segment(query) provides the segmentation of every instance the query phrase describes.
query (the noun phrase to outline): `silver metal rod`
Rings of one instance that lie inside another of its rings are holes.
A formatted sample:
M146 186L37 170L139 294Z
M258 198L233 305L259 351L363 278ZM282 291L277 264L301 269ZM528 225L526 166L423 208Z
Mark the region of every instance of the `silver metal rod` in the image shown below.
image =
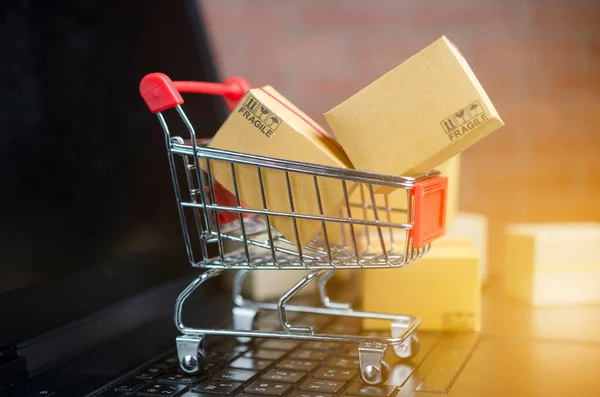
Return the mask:
M362 219L342 219L334 217L315 215L301 214L297 213L293 214L286 212L267 210L259 210L247 208L240 208L230 207L212 204L204 205L187 202L183 202L180 204L184 207L205 208L208 210L220 210L234 212L241 212L251 214L270 216L274 216L301 219L339 223L349 223L357 225L371 226L388 227L403 229L410 229L413 227L408 224L402 224L370 221Z
M219 160L233 162L237 164L243 164L284 171L344 179L352 181L403 188L412 188L415 181L420 180L439 175L439 171L433 170L431 172L418 175L413 177L401 176L394 176L350 169L325 166L288 160L285 160L243 153L198 146L195 152L188 144L178 144L173 146L174 153L184 155L192 155L195 153L198 157L214 160Z
M294 235L296 242L296 247L298 255L300 262L303 262L304 258L303 257L303 253L302 244L299 235L298 227L296 218L292 217L293 226L294 230ZM286 171L285 174L287 191L291 214L295 214L294 200L293 197L291 185L289 176L289 172Z
M179 331L183 333L191 333L185 331L190 329L183 324L182 315L183 309L183 305L188 297L202 284L208 280L219 275L223 270L219 269L210 269L201 274L188 285L181 293L178 297L176 301L175 307L174 320L176 326ZM193 333L198 334L198 332L190 332Z
M225 262L225 255L223 243L221 236L220 223L218 217L218 211L212 213L215 219L215 223L217 234L218 240L217 240L221 261ZM210 198L211 202L216 204L216 198L214 188L214 184L215 182L212 176L211 164L210 160L207 160L207 167L208 185L210 193Z
M335 275L337 270L329 270L322 273L318 278L318 288L321 302L325 307L345 310L350 309L350 303L345 303L333 302L329 297L326 290L326 286L329 280Z
M190 136L193 153L198 153L198 147L196 137L195 130L192 125L183 109L179 104L175 108L177 112L182 120ZM203 187L202 179L203 173L199 166L199 156L190 156L193 158L195 177L196 175L196 183L199 188ZM203 195L201 193L200 198L202 204L205 204ZM174 146L178 144L174 142L169 146L172 151Z
M382 196L384 196L385 210L387 222L392 223L391 217L391 213L390 209L389 204L388 194L387 193ZM395 248L394 235L394 231L392 228L388 228L390 241L390 251L391 251Z
M245 306L245 300L243 297L243 283L249 274L251 270L241 270L236 273L234 279L232 289L232 295L234 303L238 306Z
M385 242L382 233L378 215L376 201L373 188L371 184L368 184L367 186L372 204L373 208L373 212L374 218L377 223L377 233L379 238L381 250L384 256L386 263L389 263Z
M315 278L319 275L320 271L314 271L309 273L301 279L280 297L277 303L277 308L281 327L287 332L306 333L313 333L312 327L296 326L290 325L287 319L286 308L287 302L292 298Z
M181 225L186 249L186 253L188 257L188 261L192 264L196 263L191 245L187 223L182 203L181 192L177 175L177 170L172 150L171 149L171 141L169 128L162 114L159 111L156 115L165 135L165 139L168 159L172 181L175 193L176 201L178 209L178 213Z
M275 247L273 239L269 216L265 215L267 227L268 240L271 252L272 259L274 264L277 264L277 258L275 252ZM265 191L264 184L261 167L257 167L258 177L260 187L263 206L265 213L268 209Z
M334 267L335 265L333 262L328 236L326 225L325 221L321 220L321 225L324 241L324 245L327 251L327 255L330 262ZM313 176L314 185L320 216L322 217L325 215L323 209L323 205L317 176Z
M240 225L242 233L242 239L244 251L249 265L251 264L251 260L248 247L246 231L244 220L242 212L238 213ZM242 208L238 186L237 177L234 163L230 163L232 177L234 188L234 192L236 200L236 204L238 208Z
M192 210L194 217L197 235L201 249L202 256L204 261L208 260L208 256L205 243L202 237L203 237L201 225L201 218L204 222L205 230L209 229L208 228L208 222L205 211L201 211L201 210L197 208L193 208ZM184 162L186 178L190 192L190 200L196 204L196 197L199 193L200 197L201 195L200 200L203 200L203 192L200 186L195 187L194 179L190 171L190 167L189 156L184 156Z
M352 246L356 260L357 264L361 265L356 237L354 228L354 224L349 223L350 233L352 241ZM344 202L346 207L346 211L348 219L351 220L352 218L351 206L349 201L349 197L346 180L342 180L342 187L344 195ZM346 230L342 229L342 233ZM343 242L347 243L346 241Z

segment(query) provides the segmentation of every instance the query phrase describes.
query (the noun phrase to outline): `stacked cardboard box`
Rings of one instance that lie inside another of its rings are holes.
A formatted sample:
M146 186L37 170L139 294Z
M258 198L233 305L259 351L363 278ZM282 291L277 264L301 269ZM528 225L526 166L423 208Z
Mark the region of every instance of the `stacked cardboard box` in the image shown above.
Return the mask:
M505 273L505 287L508 295L536 306L551 306L587 303L600 303L600 223L541 223L537 224L517 224L509 225L506 230Z
M402 268L369 270L362 271L362 294L363 310L368 311L414 315L422 318L420 329L438 331L479 331L481 322L481 298L479 253L471 240L447 239L443 243L435 244L428 254L420 259ZM365 319L364 324L365 329L389 329L389 321Z
M487 218L484 214L458 212L454 218L452 226L446 230L446 236L453 238L466 238L473 241L480 255L480 273L482 285L487 281L488 273L488 225Z

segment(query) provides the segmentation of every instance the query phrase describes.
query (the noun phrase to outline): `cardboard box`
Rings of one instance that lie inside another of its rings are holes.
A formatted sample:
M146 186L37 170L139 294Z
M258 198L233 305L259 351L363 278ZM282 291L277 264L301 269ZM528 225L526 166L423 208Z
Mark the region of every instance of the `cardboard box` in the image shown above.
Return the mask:
M432 44L325 114L326 119L351 161L357 169L393 175L409 175L423 173L446 161L504 124L483 88L458 50L445 36Z
M505 288L508 295L536 306L557 306L587 303L600 303L600 223L540 223L536 224L517 224L509 225L506 230L505 275Z
M367 270L362 271L362 301L364 311L414 315L421 318L420 330L441 331L479 331L481 326L481 292L479 270L479 253L471 240L443 238L433 243L432 249L428 254L403 268ZM389 329L390 321L365 319L363 324L366 329Z
M283 271L273 270L255 270L248 275L244 285L244 290L248 298L255 300L266 300L277 299L282 295L298 281L308 273L306 270L287 270ZM303 296L317 293L317 280L315 279L299 292L297 296Z
M452 238L466 238L473 241L480 255L480 272L482 284L486 282L488 274L488 247L487 243L488 239L488 223L487 218L484 214L458 212L454 218L453 226L446 230L446 236Z
M266 87L249 90L213 138L210 147L264 156L343 168L353 168L340 145L314 121L302 112L271 87ZM320 215L313 176L303 174L289 174L295 213L299 214ZM265 199L268 210L291 213L285 174L283 171L262 168L262 176L266 195ZM265 209L260 191L260 181L257 167L246 165L236 165L235 169L241 201L251 209ZM343 199L343 191L340 181L320 176L318 180L324 215L333 217L337 214ZM214 178L230 192L234 192L234 184L230 164L219 161L211 161L211 168ZM298 232L301 245L305 245L322 230L321 221L297 220ZM271 225L292 242L296 242L293 220L285 217L270 216ZM201 166L206 172L207 164L201 160Z
M446 210L446 231L453 226L455 215L458 211L460 175L460 155L457 155L436 167L442 175L448 177L448 194ZM380 221L388 221L388 213L385 209L387 195L387 205L390 209L389 214L389 221L395 223L408 223L407 210L407 191L403 189L396 189L388 193L375 194L375 198L378 209L378 216ZM375 220L371 199L366 187L361 185L349 196L349 200L353 219L370 220ZM352 244L350 227L341 223L337 228L332 227L328 232L329 241L338 245L347 245ZM376 233L376 229L372 227L367 231L365 227L359 226L354 228L357 236ZM348 216L344 204L340 209L340 217ZM396 234L405 235L401 230L397 230ZM363 203L367 204L369 208L363 208ZM385 229L388 236L390 229ZM360 237L361 241L365 239Z

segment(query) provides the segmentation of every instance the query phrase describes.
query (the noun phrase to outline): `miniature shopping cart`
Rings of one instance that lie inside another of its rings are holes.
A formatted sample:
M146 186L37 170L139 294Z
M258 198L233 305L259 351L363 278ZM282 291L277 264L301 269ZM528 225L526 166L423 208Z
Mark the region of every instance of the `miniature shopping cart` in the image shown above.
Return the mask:
M172 82L165 74L153 73L144 77L140 84L140 93L151 111L156 114L165 134L167 152L188 258L191 266L207 269L187 286L177 299L175 309L175 324L182 335L177 338L177 350L181 368L188 373L197 373L204 354L203 340L206 335L234 336L244 343L253 338L288 338L303 341L348 342L357 344L362 379L370 385L384 382L388 369L383 357L389 346L399 358L411 358L418 349L417 327L421 321L416 317L355 311L347 304L332 302L326 294L326 283L338 270L353 269L400 268L428 252L431 241L443 235L447 184L447 179L435 171L414 177L401 177L323 166L210 148L196 138L194 129L180 105L184 102L179 92L223 94L231 110L249 87L243 79L230 79L223 84L192 82ZM226 270L237 270L234 285L233 329L202 329L189 327L182 322L183 303L203 283ZM385 320L391 323L390 337L345 335L317 331L312 326L290 325L288 313L299 313ZM257 269L279 271L304 269L307 273L274 303L249 301L242 296L242 283L250 271ZM290 177L301 173L314 181L314 196L302 199L317 201L320 214L295 212L293 188ZM280 172L287 184L289 210L272 209L266 201L264 175L268 172ZM262 208L248 208L240 198L239 187L246 182L238 178L238 167L252 168L259 182L263 204ZM322 213L320 185L325 178L336 181L344 192L339 215L332 216ZM322 306L312 307L288 303L299 291L314 280L318 283ZM189 140L172 135L162 112L174 108L189 133ZM273 330L252 329L257 313L265 310L276 311L281 329ZM321 233L307 244L300 244L297 223L308 220L321 223ZM216 164L230 168L234 187L232 192L227 191L214 180L212 171ZM274 217L283 217L293 222L296 238L286 238L271 226ZM375 194L382 186L406 196L404 209L389 206L386 194ZM237 245L238 249L226 249L231 244Z

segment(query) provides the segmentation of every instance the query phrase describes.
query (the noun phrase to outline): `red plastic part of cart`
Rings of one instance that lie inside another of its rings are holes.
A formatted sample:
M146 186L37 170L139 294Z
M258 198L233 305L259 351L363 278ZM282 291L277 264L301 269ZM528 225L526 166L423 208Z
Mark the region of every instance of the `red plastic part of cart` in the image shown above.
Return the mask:
M410 234L413 240L413 248L417 249L421 248L429 243L445 234L445 225L447 196L448 178L439 176L432 178L417 182L412 191L414 215L413 224Z
M180 93L190 93L216 95L220 95L224 97L226 104L230 111L234 109L245 94L251 87L248 81L239 77L233 77L228 79L223 83L200 82L194 81L173 81L163 73L150 73L144 77L140 83L139 89L140 93L151 112L158 113L184 103ZM218 182L213 182L213 188L216 204L232 207L236 205L236 199L234 195L221 186ZM239 220L239 216L236 212L218 211L218 219L220 224L225 225ZM253 218L255 214L243 213L244 218ZM243 209L248 207L242 203ZM209 193L208 187L205 192Z
M162 73L150 73L144 77L140 83L139 89L140 93L151 112L155 113L163 111L184 103L180 93L192 93L216 95L220 95L224 97L227 106L231 111L242 98L250 87L249 82L242 78L238 77L233 77L227 80L223 83L199 82L191 81L171 81L169 77Z

